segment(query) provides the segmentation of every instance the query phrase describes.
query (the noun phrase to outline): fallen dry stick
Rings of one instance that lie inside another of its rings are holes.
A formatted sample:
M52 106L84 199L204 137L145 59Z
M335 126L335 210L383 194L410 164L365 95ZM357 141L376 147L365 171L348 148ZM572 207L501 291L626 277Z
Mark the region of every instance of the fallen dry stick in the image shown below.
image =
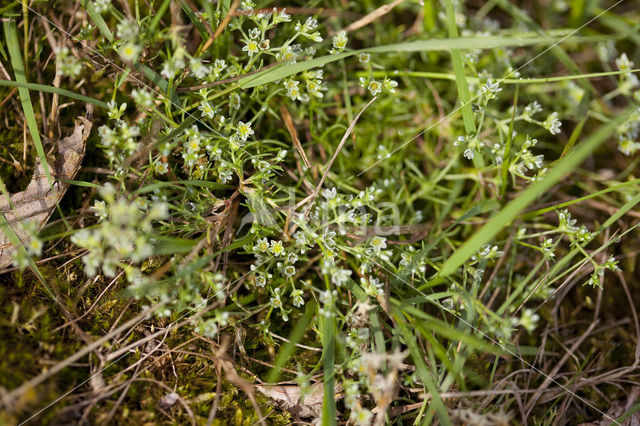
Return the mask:
M87 119L91 117L92 109L89 105L87 112L87 118L78 117L74 131L71 135L58 141L56 158L48 164L53 167L52 174L55 180L52 187L45 174L45 168L37 158L33 177L26 190L10 196L10 200L0 195L0 212L23 243L29 239L28 235L16 225L23 221L31 221L36 223L39 230L45 225L57 204L65 193L69 185L63 181L73 179L79 170L85 151L85 144L92 127L92 122ZM0 235L0 269L5 268L13 263L12 252L12 246L3 231Z

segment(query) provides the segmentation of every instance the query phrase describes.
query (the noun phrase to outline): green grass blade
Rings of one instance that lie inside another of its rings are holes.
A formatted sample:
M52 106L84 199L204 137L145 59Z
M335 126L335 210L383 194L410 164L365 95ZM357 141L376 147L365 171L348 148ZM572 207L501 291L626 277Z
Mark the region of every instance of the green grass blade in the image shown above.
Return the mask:
M273 383L277 382L280 376L282 368L291 357L295 351L296 345L302 338L315 313L316 307L314 303L308 301L304 316L298 321L288 338L289 341L282 345L274 364L267 377L267 383Z
M183 186L192 186L206 188L211 190L215 190L230 189L234 187L231 185L208 181L200 180L181 180L179 181L162 181L153 183L142 187L135 191L134 194L138 195L154 191L161 188L172 187L180 188Z
M199 18L193 11L189 5L183 0L179 0L180 5L187 16L199 33L203 40L208 39L209 35L208 31Z
M51 186L53 186L54 181L51 175L49 167L36 120L28 89L23 87L19 87L18 91L28 128L32 138L39 158L43 166L45 174ZM12 20L5 20L3 23L4 30L12 66L15 74L16 81L27 84L25 71L19 44L16 23Z
M170 4L170 0L164 0L156 12L153 20L148 29L150 33L154 33L167 9L168 9Z
M460 49L451 49L452 61L461 108L465 130L468 135L476 134L476 127L474 117L470 102L471 98L464 70L464 66ZM455 18L455 14L452 0L447 0L446 7L448 34L450 38L455 39L459 37Z
M487 49L505 47L525 46L539 44L550 44L558 40L552 38L544 37L509 37L495 36L493 37L474 37L450 39L440 39L420 40L402 43L386 45L352 51L334 55L328 55L289 65L283 64L246 77L241 78L238 82L240 86L245 89L267 84L310 69L323 66L336 61L363 53L377 54L388 53L403 53L437 51L449 51L453 49Z
M488 343L467 331L456 328L443 321L429 315L416 308L409 306L403 306L402 301L394 300L399 309L406 313L422 319L421 323L428 330L436 333L452 341L459 341L477 350L498 355L504 355L507 353L500 348ZM468 322L464 321L468 326Z
M55 87L38 84L17 81L5 80L0 79L0 86L16 87L24 89L56 94L66 97L78 100L83 102L90 103L102 108L107 108L107 104L104 102L97 99L82 95L68 90Z
M323 393L322 416L322 426L333 426L337 425L336 411L335 390L335 323L333 315L325 316L318 314L322 319L322 342L323 350L322 355L324 392ZM322 308L333 314L334 310L333 303L327 304Z
M640 179L635 179L630 181L621 183L590 194L582 197L576 198L572 200L554 205L552 206L531 211L523 215L524 219L528 220L545 213L567 207L590 199L599 197L599 196L610 192L614 192L626 187L634 185L640 185Z
M500 83L506 85L537 84L543 84L557 82L570 81L584 79L593 79L611 76L616 76L631 73L636 73L640 72L640 68L636 68L628 71L615 71L573 74L549 77L533 78L513 78L499 79ZM378 70L372 72L373 77L378 78L393 74L395 76L403 76L421 78L446 80L455 81L456 77L450 73L414 71L382 71ZM476 77L467 76L466 81L475 82L480 80ZM361 71L356 73L356 76L369 76L368 72Z
M549 189L562 178L572 171L601 144L614 133L616 128L630 116L632 108L631 107L607 124L602 126L588 138L570 154L556 164L541 181L535 183L510 202L496 215L450 256L442 267L438 275L444 277L450 275L478 250L481 246L487 243L515 218L528 205Z
M514 20L523 22L526 26L542 36L547 37L547 34L543 28L536 22L522 9L511 3L507 0L497 0L498 5L512 16ZM580 73L580 69L560 45L552 45L550 48L551 53L567 68L574 73ZM589 80L580 81L582 87L590 92L594 95L598 95L596 90ZM564 37L567 39L572 38L573 33Z
M107 25L101 14L96 11L93 1L89 0L83 2L83 5L89 15L91 19L98 28L100 32L109 42L113 42L114 38L113 34Z
M426 32L432 32L436 27L436 9L434 6L434 0L424 0L423 12L424 16L423 21L423 27Z
M435 410L442 425L452 425L445 406L440 396L437 386L429 372L427 366L424 361L424 357L417 343L415 335L410 332L406 325L406 321L402 313L395 307L392 312L395 318L398 330L409 350L416 367L416 371L429 392L431 399L429 406L429 410ZM429 415L422 424L429 424Z
M504 204L506 191L509 182L508 177L509 166L511 163L511 150L513 135L513 131L516 113L517 113L517 108L519 92L519 86L516 86L514 97L512 115L509 125L509 131L505 145L504 156L501 173L501 177L502 183L500 189L500 199Z
M155 256L171 255L181 253L188 253L197 245L198 241L193 239L172 237L156 237L156 243L153 251Z

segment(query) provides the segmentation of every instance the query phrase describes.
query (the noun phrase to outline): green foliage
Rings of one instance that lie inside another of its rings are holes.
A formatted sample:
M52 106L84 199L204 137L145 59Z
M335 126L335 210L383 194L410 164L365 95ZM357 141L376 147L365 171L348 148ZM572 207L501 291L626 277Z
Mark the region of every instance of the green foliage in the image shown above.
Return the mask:
M37 268L33 250L18 250L14 278L6 278L4 316L19 316L1 325L8 343L26 351L42 342L52 358L72 360L84 349L90 370L60 373L59 394L73 387L63 403L81 404L82 415L95 421L203 423L216 414L214 424L256 424L259 409L270 424L287 424L301 411L284 412L250 385L283 379L303 396L322 390L322 424L396 422L455 424L460 412L455 398L485 389L495 407L469 397L467 406L480 416L512 411L563 421L601 417L609 402L579 386L579 374L632 364L631 354L610 365L590 349L562 358L569 345L554 336L566 328L578 330L629 292L608 289L638 271L631 249L639 236L632 221L640 201L637 153L640 149L640 92L633 62L640 60L629 26L612 27L610 19L637 20L639 11L625 10L588 29L581 25L602 13L589 2L554 2L550 10L521 9L504 0L477 5L460 1L403 2L355 31L347 27L383 2L352 2L349 11L331 1L319 1L286 11L266 2L193 1L117 2L84 0L79 10L56 4L62 22L86 13L69 35L47 19L41 4L25 5L3 25L16 81L0 81L0 86L17 87L27 128L40 159L45 155L38 128L47 114L32 107L29 94L95 104L95 136L88 141L86 167L74 180L61 216L74 230L53 222L43 232L31 228L31 243L47 242L44 252L66 275ZM50 377L28 365L43 356L42 347L20 360L4 347L1 367L16 370L0 382L12 398L32 376L38 383ZM20 52L20 30L36 15L31 31L55 43ZM22 291L37 292L27 266L45 283L53 283L50 300L19 301ZM552 398L529 392L522 411L513 395L502 394L506 380L515 389L553 389ZM560 366L576 381L545 376L561 358ZM42 305L48 309L27 327L19 324ZM66 414L52 394L38 389L54 410ZM77 332L79 341L55 336L60 327ZM616 343L627 331L620 329L605 339ZM35 405L32 397L16 418ZM181 399L166 403L174 392Z

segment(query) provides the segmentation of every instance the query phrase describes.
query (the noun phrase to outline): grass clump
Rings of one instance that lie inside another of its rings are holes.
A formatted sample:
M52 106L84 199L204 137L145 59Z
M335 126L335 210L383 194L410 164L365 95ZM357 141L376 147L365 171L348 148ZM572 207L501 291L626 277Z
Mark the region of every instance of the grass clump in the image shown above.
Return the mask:
M329 1L281 5L266 1L100 1L69 5L14 2L3 8L8 74L3 86L21 88L11 113L23 119L38 157L84 113L84 102L95 105L93 134L87 141L83 168L44 230L22 225L32 235L3 279L3 353L30 351L28 357L5 356L1 366L14 371L0 382L5 421L140 422L211 424L286 424L295 420L358 424L510 424L615 421L611 401L626 401L636 384L639 326L634 302L639 181L636 171L640 126L637 35L638 11L623 2L555 2L545 9L532 2L397 1L344 3ZM49 138L34 137L34 122ZM28 366L38 359L51 367Z

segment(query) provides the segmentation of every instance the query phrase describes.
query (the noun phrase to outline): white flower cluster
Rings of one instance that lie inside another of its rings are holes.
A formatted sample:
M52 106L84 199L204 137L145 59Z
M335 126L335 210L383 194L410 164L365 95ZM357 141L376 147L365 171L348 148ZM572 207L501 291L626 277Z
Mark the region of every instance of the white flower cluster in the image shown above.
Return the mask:
M118 165L135 152L137 151L139 144L137 140L140 134L140 130L138 126L129 124L126 121L118 120L114 128L104 125L97 130L100 137L100 144L104 150L107 157L112 165Z
M292 100L296 100L304 102L308 102L312 97L321 98L324 96L323 91L327 90L322 80L323 76L323 70L316 70L312 71L305 71L302 75L303 83L306 89L306 93L302 91L301 82L293 78L289 78L284 80L283 84L286 90L286 95Z
M395 93L395 89L398 85L397 81L385 77L382 82L376 80L371 77L368 78L362 77L359 79L361 87L367 88L373 97L381 93L384 89L390 93Z
M115 274L117 267L129 262L139 263L152 255L153 247L148 236L152 229L152 222L168 217L168 205L163 202L150 202L144 198L138 198L132 201L116 197L114 187L108 184L100 192L104 201L97 201L93 208L100 221L96 227L83 229L75 233L71 238L72 242L88 250L83 259L86 274L94 277L100 268L105 275L112 278Z
M454 141L453 146L461 146L465 148L463 155L466 159L472 160L476 153L481 153L482 148L486 145L475 135L468 135L464 136L460 136Z
M82 64L71 54L70 50L66 47L62 47L55 50L56 66L57 73L66 76L74 78L78 76L82 70Z

